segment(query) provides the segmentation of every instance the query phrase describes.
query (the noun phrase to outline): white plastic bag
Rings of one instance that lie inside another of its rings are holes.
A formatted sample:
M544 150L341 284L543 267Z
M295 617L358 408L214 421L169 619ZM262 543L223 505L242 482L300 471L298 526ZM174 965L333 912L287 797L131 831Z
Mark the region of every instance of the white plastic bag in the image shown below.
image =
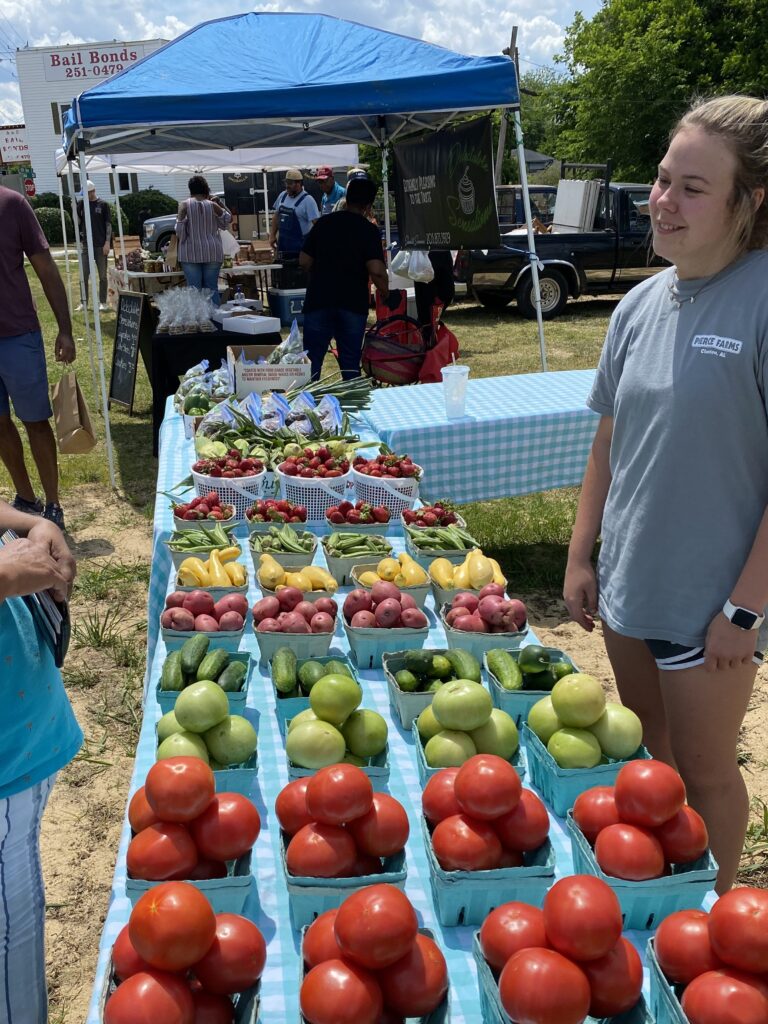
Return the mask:
M393 259L390 268L393 273L402 276L406 276L408 272L409 261L411 255L408 250L400 249Z
M434 277L434 269L427 253L422 251L413 251L410 255L407 273L408 277L416 282L427 283L431 282Z
M233 257L238 255L240 250L239 244L231 232L225 229L219 229L222 242L223 253L225 257Z

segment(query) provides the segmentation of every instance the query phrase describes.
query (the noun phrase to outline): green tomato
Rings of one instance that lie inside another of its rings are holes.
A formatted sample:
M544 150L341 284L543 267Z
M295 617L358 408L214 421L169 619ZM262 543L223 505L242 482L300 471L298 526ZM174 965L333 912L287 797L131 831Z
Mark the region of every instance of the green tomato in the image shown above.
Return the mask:
M470 736L465 732L453 730L442 730L430 739L426 744L424 750L425 759L429 767L436 768L459 766L476 754L477 750Z
M514 719L507 713L497 708L493 708L489 720L482 726L469 733L478 753L493 754L510 761L519 748L519 735Z
M435 717L430 704L422 710L416 721L418 732L423 742L425 743L442 730L442 726Z
M203 734L204 740L210 754L215 760L227 765L236 764L242 764L248 760L256 750L257 744L257 734L250 722L241 715L227 715L223 720Z
M304 721L294 726L286 736L286 753L290 762L302 768L314 770L343 761L346 751L346 744L340 731L328 722L319 720L315 721Z
M620 760L630 758L638 749L642 742L642 725L640 719L632 710L617 702L608 702L602 716L588 728L597 740L603 753L610 758Z
M191 732L181 731L170 735L159 744L157 751L157 760L173 757L181 756L198 757L209 764L209 757L206 745L199 735Z
M214 681L204 680L192 684L179 693L174 710L177 721L182 729L196 733L206 733L230 714L228 700L225 692Z
M367 709L360 709L352 712L341 727L348 751L360 758L367 759L375 757L386 748L388 736L388 727L385 719L375 711Z
M469 680L457 679L443 684L434 696L432 706L434 716L444 729L452 730L471 731L483 725L489 720L493 706L489 692L480 684Z
M581 729L592 725L604 714L606 703L605 696L600 682L590 675L583 673L572 673L564 677L555 684L551 693L553 707L558 717L566 727Z
M602 756L600 745L592 733L584 729L577 729L565 727L555 732L551 737L547 745L547 749L559 766L565 769L593 768L600 763Z
M348 676L337 674L331 674L323 677L314 684L309 695L310 705L318 718L338 727L342 725L352 712L358 708L362 700L362 689L356 681Z
M549 740L554 733L564 726L554 710L551 695L540 700L530 708L527 721L528 726L544 745L548 744Z
M184 731L176 718L174 711L172 710L162 716L157 725L157 738L159 743L161 743L172 734Z

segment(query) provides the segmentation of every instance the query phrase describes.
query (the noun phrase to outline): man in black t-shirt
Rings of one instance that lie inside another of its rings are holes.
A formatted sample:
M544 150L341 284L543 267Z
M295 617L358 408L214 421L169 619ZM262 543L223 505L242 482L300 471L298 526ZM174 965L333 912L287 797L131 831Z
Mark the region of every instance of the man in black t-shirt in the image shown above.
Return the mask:
M312 380L318 380L331 338L335 338L338 348L340 369L345 380L360 376L360 359L369 305L369 277L385 299L388 294L388 277L383 255L379 230L366 219L376 196L376 187L369 179L352 180L347 188L346 209L319 219L306 237L299 259L300 265L309 274L304 307L304 344L312 362Z
M86 184L93 237L94 258L99 278L99 307L101 311L108 311L107 298L108 285L107 274L107 260L112 244L112 230L110 206L107 202L97 197L96 186L89 179ZM84 217L84 203L82 199L77 202L78 227L82 250L82 271L85 285L86 303L89 296L88 288L90 273L90 264L88 256L86 228ZM75 308L78 312L82 309L82 304Z

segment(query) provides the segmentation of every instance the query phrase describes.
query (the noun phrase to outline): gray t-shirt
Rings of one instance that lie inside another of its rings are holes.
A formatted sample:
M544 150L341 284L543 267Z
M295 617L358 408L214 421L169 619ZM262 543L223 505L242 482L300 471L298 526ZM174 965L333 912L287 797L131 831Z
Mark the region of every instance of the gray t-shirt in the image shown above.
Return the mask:
M588 405L597 413L614 418L610 457L612 479L603 515L601 550L598 565L601 617L620 635L699 646L703 644L708 626L731 593L747 559L768 501L768 251L753 251L711 278L678 282L674 289L683 304L672 301L673 267L663 271L628 293L614 311ZM768 645L768 624L763 625L755 649Z

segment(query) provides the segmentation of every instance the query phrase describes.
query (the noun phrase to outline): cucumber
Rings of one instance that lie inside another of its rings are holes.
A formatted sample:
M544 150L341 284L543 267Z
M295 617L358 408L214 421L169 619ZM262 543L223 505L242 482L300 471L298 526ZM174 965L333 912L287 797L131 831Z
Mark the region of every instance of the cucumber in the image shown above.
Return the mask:
M309 660L304 662L299 666L298 673L298 680L304 692L309 693L312 687L322 677L327 674L326 667L318 661L314 660Z
M216 649L207 653L199 665L196 675L196 680L211 680L216 681L229 664L229 655L227 651L222 649Z
M421 684L419 679L412 673L406 669L397 672L395 676L395 680L399 688L405 692L414 692L418 690Z
M241 690L246 678L247 669L247 665L240 661L231 661L225 668L216 680L221 689L227 692L237 692Z
M180 651L180 658L182 671L187 678L195 680L199 666L207 654L210 643L210 640L206 635L200 634L185 641Z
M162 691L180 691L184 688L185 684L181 663L181 650L170 652L164 663L161 676L160 687Z
M324 668L323 675L338 674L345 675L353 679L352 673L346 663L333 659L325 663Z
M405 668L414 675L419 677L423 677L427 676L432 666L432 653L422 650L405 651Z
M481 666L478 660L468 651L460 649L450 649L444 652L444 656L450 663L456 678L469 680L479 683L481 682Z
M283 646L276 651L272 659L272 677L275 688L281 693L289 693L297 687L297 658L291 647Z
M450 661L444 655L434 654L431 660L431 664L427 673L428 678L432 679L445 680L451 678L453 674L453 667Z
M522 685L524 690L539 691L551 691L558 679L551 667L540 672L523 674L522 679Z
M520 666L507 650L496 649L487 652L486 659L489 669L498 680L503 689L510 691L515 691L523 688L523 676Z

